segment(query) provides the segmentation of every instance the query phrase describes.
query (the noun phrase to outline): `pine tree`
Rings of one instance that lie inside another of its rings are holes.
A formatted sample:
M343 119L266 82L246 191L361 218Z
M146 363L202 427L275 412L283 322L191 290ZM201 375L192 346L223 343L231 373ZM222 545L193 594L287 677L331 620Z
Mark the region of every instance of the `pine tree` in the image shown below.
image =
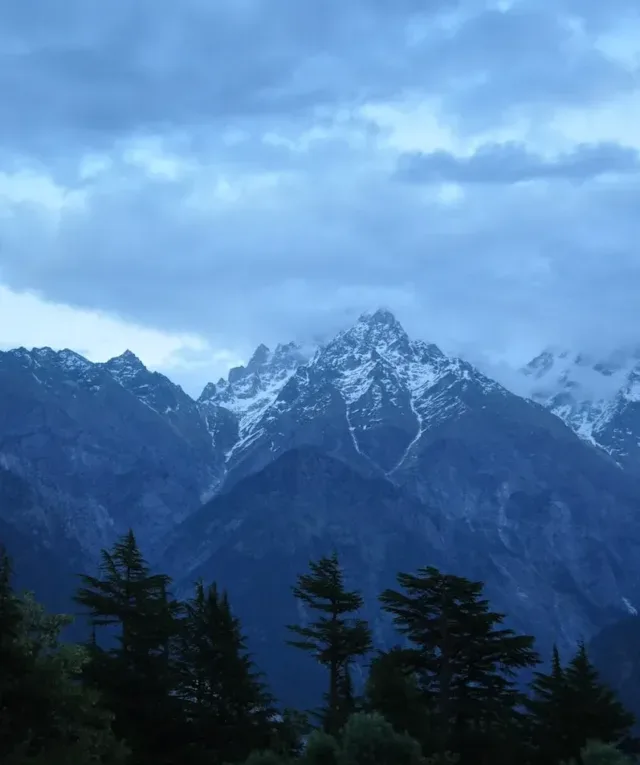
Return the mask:
M530 686L530 696L525 703L529 716L529 739L532 749L530 756L533 761L541 765L570 757L572 753L568 743L568 723L567 716L572 714L565 675L560 659L558 649L554 645L552 657L551 669L548 674L540 671L534 673L534 678Z
M380 652L371 663L365 691L366 710L381 714L394 728L399 733L407 733L413 738L419 741L425 751L431 751L435 736L433 707L421 689L417 675L412 665L412 655L398 646L387 652Z
M590 661L584 643L580 643L577 651L565 670L566 689L564 698L569 710L566 727L569 752L579 760L579 751L591 740L597 740L606 744L620 744L625 748L632 748L634 741L631 731L635 723L635 717L624 708L611 689L601 682L597 671Z
M422 692L435 711L438 737L435 753L444 758L446 751L459 752L462 762L498 762L515 745L510 731L520 724L519 706L523 700L514 683L518 670L535 665L538 661L531 636L517 636L512 630L501 627L505 616L490 610L488 601L482 597L483 585L457 576L442 574L434 567L425 567L414 574L398 574L398 582L405 592L387 590L380 597L383 609L392 615L397 629L410 641L411 649L405 654L417 672Z
M178 627L179 604L168 595L170 578L161 574L152 574L138 547L134 534L130 532L113 545L112 551L102 550L99 577L81 575L84 586L77 591L75 600L88 611L94 635L88 647L92 659L86 679L100 689L115 715L115 728L131 745L136 763L153 762L172 762L182 729L179 703L172 691L175 679L169 647ZM112 637L116 631L116 647L103 647L95 634L101 628L106 628Z
M566 668L562 668L558 652L554 649L550 674L537 672L531 687L532 694L526 705L530 714L534 762L542 765L554 761L582 763L581 752L590 740L597 740L604 744L618 745L622 751L635 751L637 742L630 733L635 721L633 715L626 711L613 692L601 682L595 669L589 660L585 646L581 642L575 655Z
M301 639L289 641L289 644L311 653L317 661L329 669L329 688L326 697L326 708L322 714L323 725L327 733L335 734L340 730L354 709L350 672L351 666L356 658L363 656L371 650L371 633L366 621L353 615L363 606L363 599L359 592L346 590L342 571L336 553L310 564L310 573L300 575L293 589L294 596L313 611L319 614L318 618L307 626L291 625L287 628Z
M248 653L239 620L232 613L227 593L219 593L215 584L206 589L201 582L197 582L194 597L185 604L185 616L176 640L176 649L179 671L178 694L185 704L191 735L206 760L213 754L219 762L238 762L244 760L252 750L267 748L274 730L272 701Z

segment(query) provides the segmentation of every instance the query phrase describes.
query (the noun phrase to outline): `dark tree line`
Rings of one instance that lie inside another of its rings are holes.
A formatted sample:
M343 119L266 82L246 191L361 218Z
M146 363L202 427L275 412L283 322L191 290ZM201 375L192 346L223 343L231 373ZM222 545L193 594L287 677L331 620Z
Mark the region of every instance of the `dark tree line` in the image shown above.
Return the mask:
M197 581L191 599L181 603L172 596L169 577L151 572L131 532L102 554L98 576L82 576L76 600L91 622L91 639L84 645L62 645L58 637L69 618L47 615L30 595L18 595L12 590L10 562L5 554L0 559L0 761L5 765L226 765L279 765L301 759L310 765L616 765L634 761L639 743L632 737L633 718L598 677L582 644L564 667L556 650L548 672L536 671L528 688L521 685L521 670L539 667L533 637L520 635L504 626L504 615L493 612L480 584L427 567L413 574L398 574L398 589L382 592L379 603L397 628L398 646L374 653L370 625L358 615L364 603L360 593L348 589L336 554L314 561L292 588L311 616L306 625L290 625L291 645L310 653L327 671L327 688L321 708L309 714L280 709L249 654L241 626L224 591ZM368 667L366 686L357 693L353 677L355 665Z

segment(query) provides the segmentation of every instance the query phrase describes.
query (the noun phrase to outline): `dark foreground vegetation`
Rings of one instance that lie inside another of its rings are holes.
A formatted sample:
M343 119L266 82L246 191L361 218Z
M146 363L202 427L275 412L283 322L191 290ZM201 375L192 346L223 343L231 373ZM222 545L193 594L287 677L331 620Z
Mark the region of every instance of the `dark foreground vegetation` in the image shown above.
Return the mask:
M555 651L549 672L534 671L539 662L532 637L519 635L503 626L503 615L491 611L480 584L427 567L398 577L398 588L380 594L381 607L394 619L399 645L386 652L373 651L371 627L357 616L363 603L360 594L347 591L336 555L313 562L292 589L305 615L304 626L291 625L291 645L312 654L327 670L327 690L322 708L308 712L280 710L248 653L241 627L223 590L199 582L187 603L172 598L169 577L150 572L131 532L102 555L99 577L83 576L75 599L91 622L91 639L84 645L63 644L59 636L69 617L47 614L31 595L13 592L9 558L0 559L0 764L5 765L186 765L284 765L298 761L303 765L561 765L619 765L634 761L640 748L631 733L635 720L598 677L582 644L565 667ZM366 666L368 673L362 694L356 692L354 676ZM517 679L526 669L533 670L533 681L524 689Z

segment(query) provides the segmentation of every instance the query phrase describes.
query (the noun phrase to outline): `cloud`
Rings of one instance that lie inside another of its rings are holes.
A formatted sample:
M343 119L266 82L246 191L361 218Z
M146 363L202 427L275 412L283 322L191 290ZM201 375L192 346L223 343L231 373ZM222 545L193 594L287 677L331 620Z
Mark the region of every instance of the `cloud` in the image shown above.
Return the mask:
M5 107L0 125L0 282L16 293L32 290L49 302L124 320L121 346L130 325L205 342L204 351L175 351L173 360L196 375L210 374L210 348L244 359L254 346L337 329L362 310L389 304L413 333L472 356L474 347L521 364L548 342L609 344L640 335L637 307L640 185L637 172L638 65L629 42L640 25L636 3L562 0L552 4L539 0L434 2L363 0L317 4L286 0L196 0L98 4L96 0L70 0L54 13L44 0L23 0L0 10L0 81ZM67 345L68 324L58 324L59 345Z
M409 153L399 157L398 174L401 179L412 183L511 184L526 181L562 179L573 182L582 182L602 175L639 173L640 167L640 154L636 149L613 143L604 143L592 145L579 144L572 151L550 158L542 157L527 149L526 145L513 143L483 145L470 156L459 157L443 150L429 153Z
M442 99L443 107L460 129L468 130L501 119L515 109L530 111L561 102L590 103L637 87L637 68L630 70L593 44L595 36L628 23L632 0L597 6L592 2L551 4L523 0L506 6L477 0L419 3L412 0L391 3L363 0L301 3L296 0L185 0L179 4L166 0L112 1L108 6L95 0L69 0L54 13L46 0L24 0L2 9L0 87L10 108L4 112L0 133L3 147L50 156L65 154L70 145L103 146L138 132L221 128L227 124L256 119L298 121L317 115L318 110L394 97L408 89Z
M195 335L182 335L145 328L96 311L78 310L45 301L31 293L17 293L0 286L0 349L6 350L18 347L63 347L72 349L95 362L101 362L120 354L127 348L133 348L142 361L151 368L167 373L194 395L200 394L199 385L203 373L214 380L227 372L229 368L239 363L239 358L223 348L214 349L202 338Z

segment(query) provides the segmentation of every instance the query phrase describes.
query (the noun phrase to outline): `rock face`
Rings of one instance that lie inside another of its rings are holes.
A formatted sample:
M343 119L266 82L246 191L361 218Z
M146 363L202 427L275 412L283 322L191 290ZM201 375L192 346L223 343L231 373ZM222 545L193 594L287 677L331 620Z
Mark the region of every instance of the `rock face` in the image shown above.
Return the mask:
M436 345L412 340L388 310L367 314L310 355L294 344L258 348L247 366L232 370L226 380L208 384L196 402L162 375L150 372L131 352L96 365L69 351L17 349L0 355L0 467L29 488L29 503L0 502L0 518L22 539L36 535L51 551L73 544L88 558L130 526L136 530L145 552L180 579L182 589L197 576L214 577L230 589L265 657L281 657L282 624L299 618L287 590L311 558L337 549L343 554L349 578L365 591L374 619L377 592L392 582L396 572L435 562L447 570L486 581L490 597L518 628L536 633L545 648L554 640L567 649L640 602L640 588L636 574L640 550L638 439L640 432L640 371L635 360L599 362L544 353L525 369L535 400L517 396L461 359L448 357ZM611 392L588 398L584 370Z
M55 352L47 349L21 350L0 354L0 465L28 482L41 509L36 527L52 541L61 534L77 542L88 555L92 554L132 525L137 528L149 544L201 504L202 494L219 481L220 462L195 403L183 391L161 375L148 372L130 352L103 365L91 363L70 351ZM34 516L13 513L12 520L21 531L34 529Z

